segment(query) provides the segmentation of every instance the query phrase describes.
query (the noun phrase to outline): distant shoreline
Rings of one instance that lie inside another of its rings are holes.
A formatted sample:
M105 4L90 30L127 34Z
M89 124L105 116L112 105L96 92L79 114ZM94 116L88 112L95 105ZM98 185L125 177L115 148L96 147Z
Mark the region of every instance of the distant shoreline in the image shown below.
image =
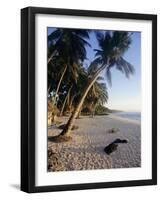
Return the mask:
M129 120L141 122L141 112L128 112L124 111L126 112L120 112L112 113L113 115L119 117L119 118L123 118Z
M111 115L110 113L109 118L117 120L124 122L136 124L139 124L140 126L141 122L139 120L131 119L119 116L112 114Z
M110 110L106 113L103 112L103 113L96 114L92 117L97 116L113 116L117 118L115 119L121 119L132 121L141 122L141 112L126 111L112 110L108 109ZM92 116L88 113L82 113L81 116L83 117L88 116Z

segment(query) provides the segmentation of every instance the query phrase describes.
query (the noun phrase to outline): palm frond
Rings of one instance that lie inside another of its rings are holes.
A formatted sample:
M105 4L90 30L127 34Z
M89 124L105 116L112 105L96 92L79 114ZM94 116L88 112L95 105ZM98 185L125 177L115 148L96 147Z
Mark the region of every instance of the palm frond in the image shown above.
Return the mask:
M116 65L116 69L117 69L126 75L126 76L128 79L130 75L134 74L135 71L133 65L132 65L124 59L121 57L117 60Z
M107 81L110 87L112 86L112 77L110 69L110 67L107 67L106 71Z
M104 77L100 76L97 78L97 81L103 81L104 79Z
M61 33L59 29L57 29L51 33L48 37L48 41L50 41L57 40L61 35Z

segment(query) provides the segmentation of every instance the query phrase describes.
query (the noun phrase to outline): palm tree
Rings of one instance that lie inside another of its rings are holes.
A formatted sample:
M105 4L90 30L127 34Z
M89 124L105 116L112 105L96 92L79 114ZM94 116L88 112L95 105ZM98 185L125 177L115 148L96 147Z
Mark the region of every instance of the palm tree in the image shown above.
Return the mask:
M71 63L77 63L79 60L84 61L84 60L86 57L86 51L85 46L90 46L90 45L87 41L89 38L89 32L91 32L87 30L75 29L59 28L54 31L48 36L48 40L51 47L50 48L50 52L48 52L48 59L52 60L52 59L55 55L59 55L65 59L67 62L67 60ZM54 56L53 53L53 52L55 52Z
M58 94L59 98L57 102L57 105L60 110L62 115L64 112L64 111L68 111L71 114L72 109L76 106L78 102L77 101L80 97L81 92L82 90L82 86L84 89L85 83L85 81L88 80L87 74L85 70L82 65L80 65L76 67L76 70L73 66L73 69L71 68L68 68L67 72L64 76L61 86L61 87ZM73 70L71 71L70 71L71 69Z
M57 29L51 33L48 37L49 44L48 53L48 64L54 63L53 64L59 73L60 71L60 76L55 92L55 97L53 101L54 101L55 104L55 99L57 95L64 76L67 70L71 71L71 73L76 80L78 76L77 71L81 62L83 62L86 58L86 54L87 54L85 46L91 46L90 45L87 41L89 38L89 31L85 30L73 29L63 29L59 28L61 29ZM54 64L61 59L61 65L57 66ZM48 88L50 89L50 85Z
M85 100L82 106L82 109L87 108L89 109L92 114L92 118L94 115L95 109L98 105L102 106L107 102L108 98L108 94L106 84L101 81L104 81L104 78L100 76L99 75L97 79L89 91ZM89 77L95 74L96 68L96 66L92 64L88 67L86 75L86 82L84 81L82 82L87 85ZM85 84L83 88L84 90L85 86Z
M78 103L84 88L87 85L88 81L88 75L86 69L82 66L80 66L78 72L79 77L78 78L77 80L74 80L73 81L71 76L70 80L72 80L72 89L70 92L70 95L68 105L68 109L71 115L71 111L76 107ZM68 77L70 77L70 73L69 72Z
M76 107L74 112L69 119L65 127L61 133L60 134L61 138L62 136L66 137L70 136L70 133L76 118L88 93L91 88L96 81L101 72L102 72L106 69L109 82L111 82L111 74L110 70L113 66L114 67L124 73L125 73L126 77L129 77L130 74L133 74L134 70L133 66L123 58L124 54L129 48L132 41L131 39L131 35L127 32L121 31L115 31L111 33L109 32L102 33L104 32L97 32L96 35L98 41L99 49L96 49L95 59L92 64L96 66L97 68L94 75L90 76L89 75L89 80L84 90L77 106Z
M71 90L72 88L72 84L70 88L69 88L64 100L64 102L63 102L60 114L61 117L64 112L64 109L68 99L69 99Z
M93 84L92 89L93 87L93 101L92 114L92 118L94 115L96 107L101 106L103 106L106 102L107 104L108 99L108 95L107 88L105 83L101 83L97 81Z
M108 99L108 94L106 84L101 81L104 81L104 78L102 76L98 76L97 80L95 82L89 91L87 96L85 100L86 103L86 100L88 105L88 102L91 108L92 113L92 117L93 117L95 112L95 108L99 105L103 106L107 101ZM96 65L95 65L92 63L91 63L87 70L88 76L90 76L94 75L97 69Z

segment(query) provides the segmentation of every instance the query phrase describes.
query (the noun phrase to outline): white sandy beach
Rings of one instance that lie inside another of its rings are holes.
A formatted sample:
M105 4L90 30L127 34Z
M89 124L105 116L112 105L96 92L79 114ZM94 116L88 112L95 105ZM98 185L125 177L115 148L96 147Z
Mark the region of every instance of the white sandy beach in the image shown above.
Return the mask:
M49 140L51 137L60 133L62 131L55 127L48 129L48 148L53 150L58 156L62 167L55 169L53 167L53 171L70 170L83 170L96 169L119 168L127 168L140 167L141 163L141 127L139 121L131 120L126 119L112 115L106 116L95 116L94 118L81 116L81 118L76 120L76 124L80 128L72 131L72 141L61 143L55 143ZM112 142L117 138L129 140L127 144L119 144L117 150L108 155L104 152L104 148ZM118 127L119 131L116 133L109 133L109 129ZM62 120L65 124L68 118L62 118L58 120Z

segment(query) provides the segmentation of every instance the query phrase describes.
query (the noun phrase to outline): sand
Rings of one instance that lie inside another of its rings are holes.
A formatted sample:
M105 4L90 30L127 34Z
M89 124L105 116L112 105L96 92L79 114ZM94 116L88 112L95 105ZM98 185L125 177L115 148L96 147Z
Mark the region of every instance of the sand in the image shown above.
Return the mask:
M50 138L55 135L60 134L61 130L54 126L54 127L48 129L48 148L57 154L59 160L61 164L61 168L53 166L49 171L58 171L81 170L101 169L116 168L126 168L141 167L141 129L140 122L133 120L129 120L119 117L112 115L106 116L96 116L92 118L88 116L86 117L82 116L81 118L76 120L76 124L80 128L72 131L73 140L68 142L62 143L55 143L50 141ZM119 144L117 150L108 155L104 152L104 148L112 142L117 138L129 140L127 144ZM110 128L117 128L120 130L115 133L109 133ZM64 117L60 119L64 124L68 119Z

